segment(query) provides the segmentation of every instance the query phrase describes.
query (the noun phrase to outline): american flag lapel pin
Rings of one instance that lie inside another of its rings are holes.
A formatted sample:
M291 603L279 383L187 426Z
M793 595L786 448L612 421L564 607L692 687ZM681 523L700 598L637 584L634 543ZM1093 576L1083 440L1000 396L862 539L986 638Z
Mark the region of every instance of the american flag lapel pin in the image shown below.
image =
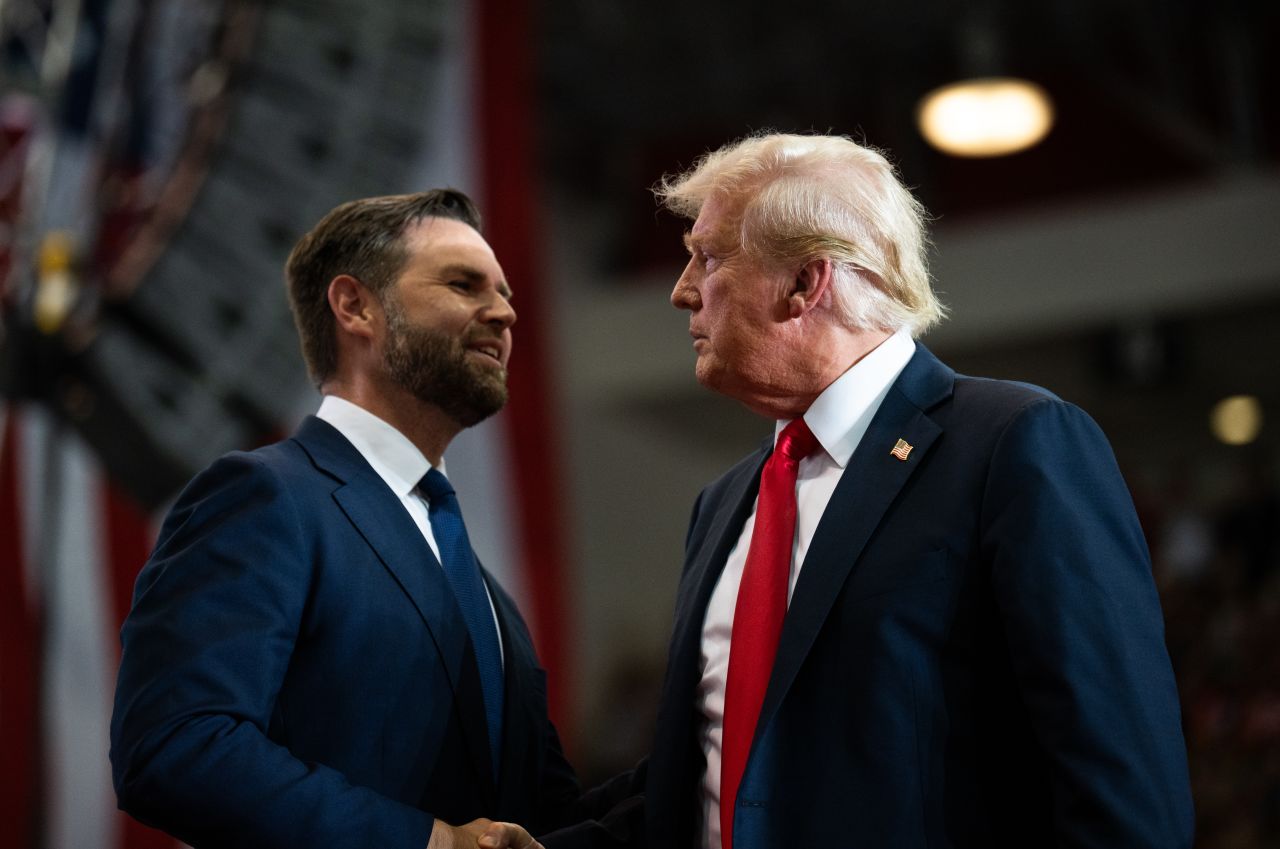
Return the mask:
M895 445L889 453L900 461L906 461L913 448L914 447L902 439L898 439Z

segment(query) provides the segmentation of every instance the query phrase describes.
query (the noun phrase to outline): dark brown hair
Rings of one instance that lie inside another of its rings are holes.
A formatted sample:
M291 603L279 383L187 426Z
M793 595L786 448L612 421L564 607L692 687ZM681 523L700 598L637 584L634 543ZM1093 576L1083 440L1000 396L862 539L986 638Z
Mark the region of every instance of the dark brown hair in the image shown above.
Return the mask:
M407 228L430 216L461 221L479 231L480 215L470 198L454 189L435 189L413 194L373 197L346 202L331 211L295 245L284 267L287 289L304 356L312 380L319 386L338 368L334 319L327 300L328 285L337 276L346 274L356 278L378 297L394 281L408 259L403 237Z

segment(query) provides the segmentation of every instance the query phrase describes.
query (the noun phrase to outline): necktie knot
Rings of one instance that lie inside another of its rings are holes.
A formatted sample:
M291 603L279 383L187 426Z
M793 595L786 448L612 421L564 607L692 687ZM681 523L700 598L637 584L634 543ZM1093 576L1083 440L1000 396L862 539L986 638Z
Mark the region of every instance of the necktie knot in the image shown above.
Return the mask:
M807 425L802 417L797 417L784 428L777 441L775 450L789 460L798 462L813 453L819 445L817 439Z
M434 502L441 497L455 496L455 491L445 475L433 467L422 478L418 486L420 491L425 494L430 502Z

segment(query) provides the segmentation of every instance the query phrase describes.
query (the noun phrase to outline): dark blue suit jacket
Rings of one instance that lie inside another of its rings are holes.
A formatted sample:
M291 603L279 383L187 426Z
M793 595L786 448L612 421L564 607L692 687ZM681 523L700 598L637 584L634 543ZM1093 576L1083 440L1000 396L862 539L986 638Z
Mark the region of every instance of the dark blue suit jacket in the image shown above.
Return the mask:
M1178 849L1192 845L1193 816L1179 710L1146 543L1112 453L1098 427L1082 411L1033 386L957 376L921 346L886 398L844 472L817 529L794 591L737 804L734 849L822 846L916 849L1092 847ZM696 701L701 630L709 597L752 506L771 441L704 490L694 508L644 803L650 846L694 847L699 829L702 757ZM914 446L905 462L889 454L899 438Z
M463 619L436 559L399 500L344 437L320 419L309 418L292 439L249 453L230 454L189 484L165 522L156 549L138 579L132 611L122 630L123 653L111 730L113 775L122 809L199 847L425 847L435 816L456 824L481 816L513 820L542 831L571 818L578 785L547 715L545 685L528 632L512 601L486 572L504 645L506 699L500 780L494 780L477 669Z

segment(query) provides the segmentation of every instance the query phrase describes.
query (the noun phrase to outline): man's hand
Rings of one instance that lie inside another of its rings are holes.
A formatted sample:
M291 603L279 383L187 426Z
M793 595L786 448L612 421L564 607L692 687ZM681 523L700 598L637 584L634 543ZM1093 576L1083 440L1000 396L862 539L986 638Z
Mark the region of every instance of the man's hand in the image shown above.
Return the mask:
M439 819L435 820L428 844L426 849L476 849L478 839L485 833L485 829L493 822L489 819L481 818L461 826L453 826Z
M427 849L501 849L545 849L523 827L513 823L495 822L484 817L461 826L452 826L438 819L434 823Z
M491 822L480 837L478 843L480 849L545 849L524 828L517 824L501 822Z

